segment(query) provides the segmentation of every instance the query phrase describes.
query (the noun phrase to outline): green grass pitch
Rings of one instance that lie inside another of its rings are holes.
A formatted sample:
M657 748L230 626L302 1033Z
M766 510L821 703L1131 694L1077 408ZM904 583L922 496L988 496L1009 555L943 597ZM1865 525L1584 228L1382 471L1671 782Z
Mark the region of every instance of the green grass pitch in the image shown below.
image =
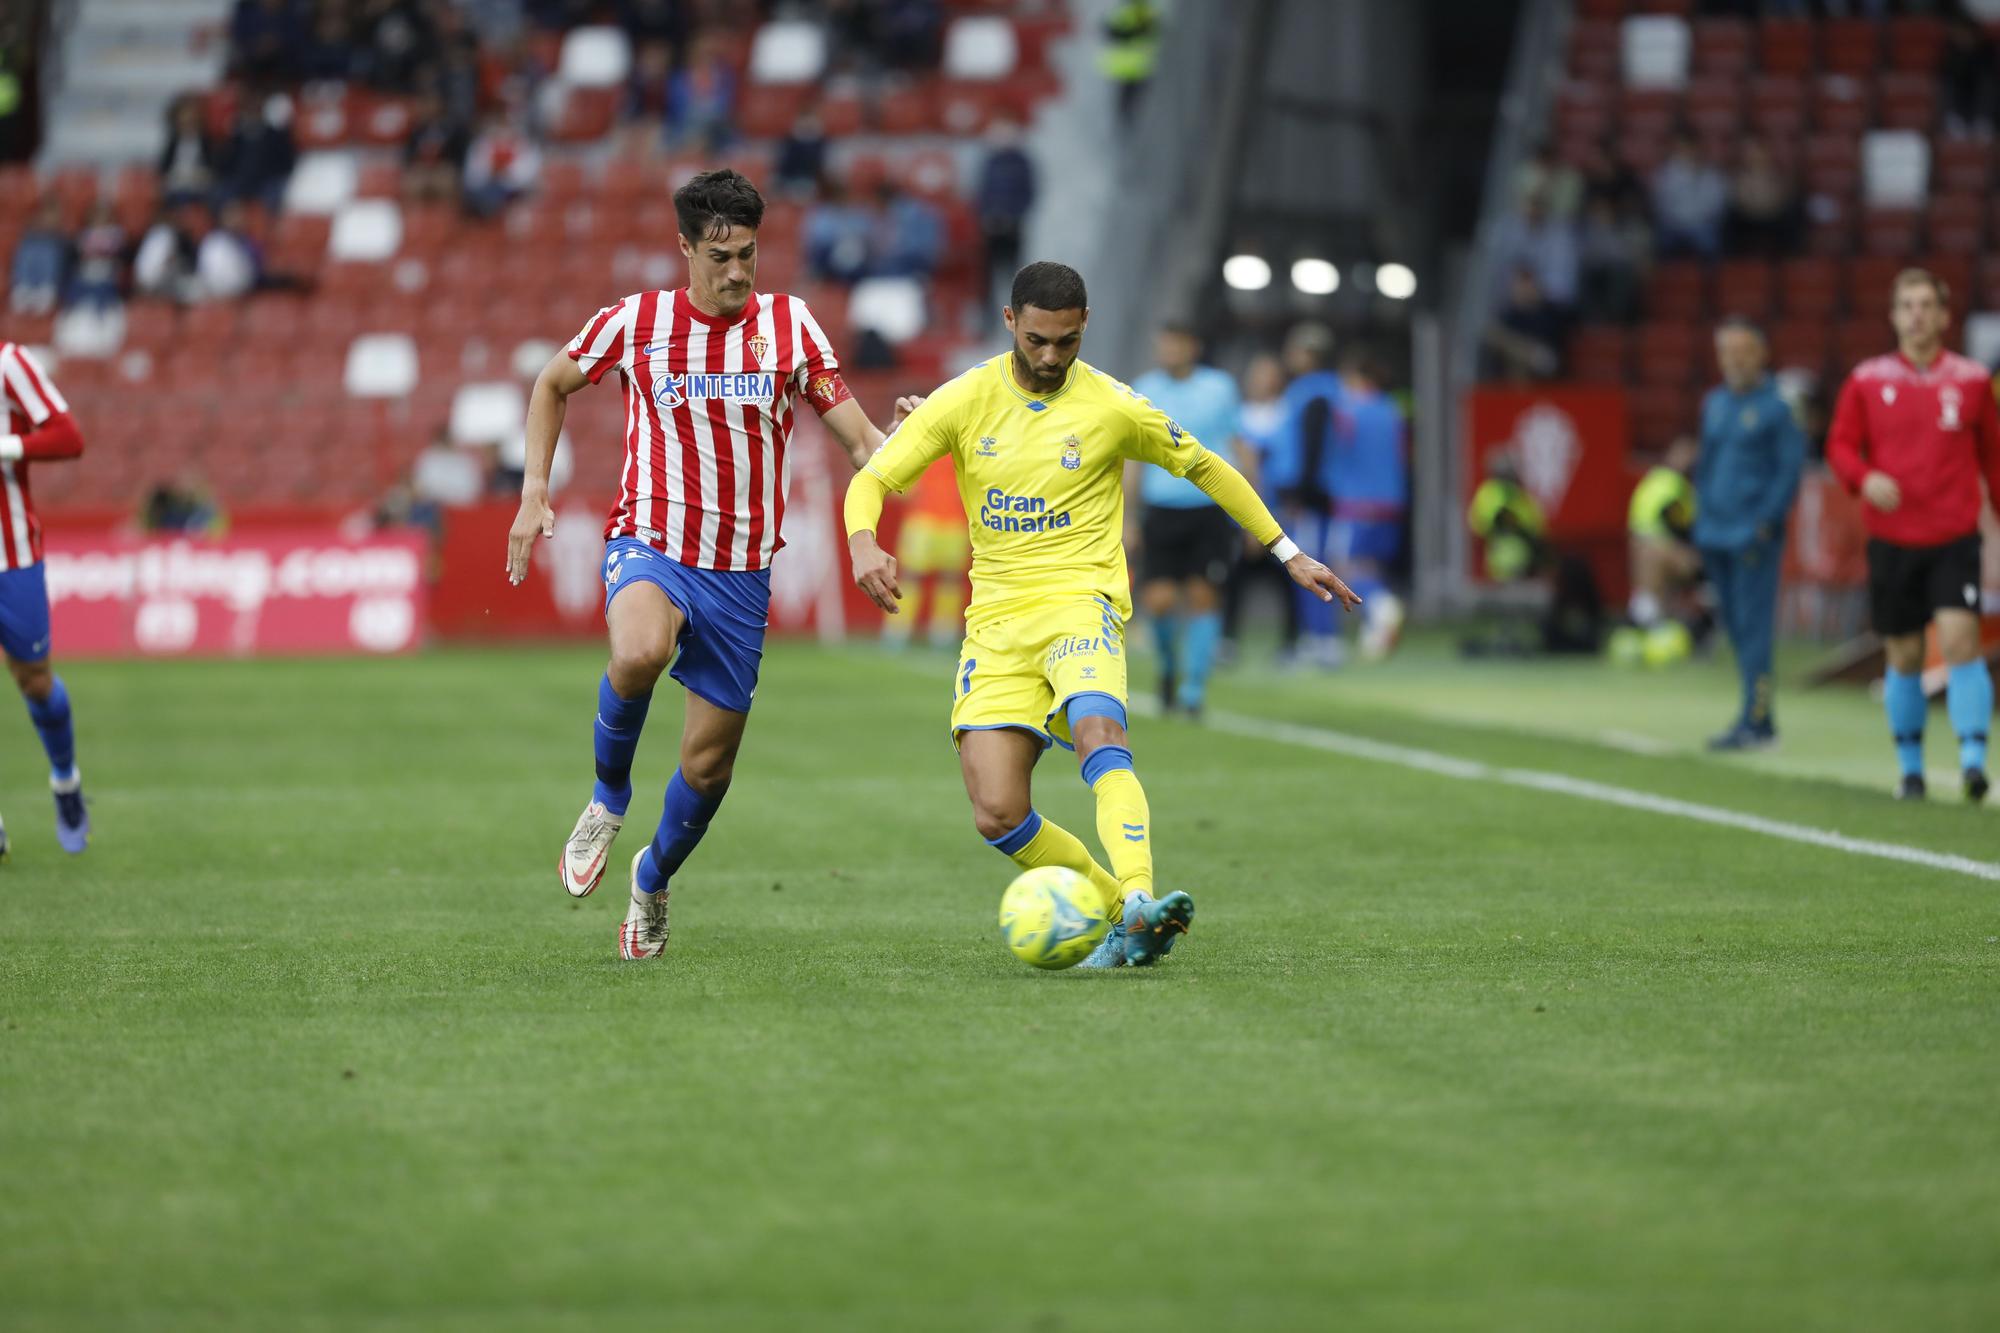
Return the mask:
M71 664L97 840L78 861L56 850L33 732L16 717L0 791L15 856L0 872L0 1328L51 1329L1555 1329L1992 1329L2000 1307L2000 884L1621 809L1140 719L1133 730L1166 885L1196 893L1196 931L1154 972L1037 974L1003 951L992 919L1010 868L975 837L947 742L948 662L787 645L772 651L731 801L676 889L674 944L658 966L614 961L624 862L646 834L671 763L678 699L663 692L639 760L639 798L604 891L572 905L554 863L588 783L593 651L446 652L395 662ZM1784 702L1793 766L1630 754L1592 743L1597 729L1658 727L1669 745L1727 712L1727 681L1703 668L1644 686L1596 667L1473 673L1421 655L1326 682L1242 672L1221 684L1218 705L1511 765L1531 766L1990 861L2000 859L2000 817L1943 801L1916 810L1886 801L1880 717L1858 693ZM1089 839L1088 793L1060 754L1040 773L1039 807ZM1847 744L1820 779L1798 756Z

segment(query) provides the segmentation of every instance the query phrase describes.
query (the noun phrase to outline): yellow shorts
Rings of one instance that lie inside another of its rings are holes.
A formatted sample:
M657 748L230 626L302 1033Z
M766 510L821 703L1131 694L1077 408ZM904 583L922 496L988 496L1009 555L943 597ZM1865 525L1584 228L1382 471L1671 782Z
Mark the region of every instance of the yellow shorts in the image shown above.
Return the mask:
M1045 747L1052 742L1074 748L1064 707L1077 695L1100 693L1113 697L1122 708L1128 698L1123 618L1107 600L1086 595L1056 601L970 629L963 645L955 679L951 723L954 742L965 730L1020 729L1038 736Z
M968 531L964 520L947 521L916 514L905 521L899 531L896 541L899 569L914 575L962 572L969 568L971 551Z

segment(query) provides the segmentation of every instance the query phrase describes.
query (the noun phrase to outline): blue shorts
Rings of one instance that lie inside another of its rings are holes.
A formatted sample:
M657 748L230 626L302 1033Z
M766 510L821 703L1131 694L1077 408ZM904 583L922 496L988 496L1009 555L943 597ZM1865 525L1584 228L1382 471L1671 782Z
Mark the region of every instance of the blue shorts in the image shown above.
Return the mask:
M748 713L755 690L767 626L770 595L770 571L713 571L686 566L633 537L609 540L603 569L606 612L619 590L643 581L659 587L685 618L670 675L684 687L719 708Z
M25 568L0 571L0 647L10 659L21 662L39 662L50 654L50 610L43 563L38 562Z
M1401 554L1403 542L1403 525L1398 521L1335 519L1330 522L1328 563L1338 568L1354 561L1369 561L1381 565L1392 565Z

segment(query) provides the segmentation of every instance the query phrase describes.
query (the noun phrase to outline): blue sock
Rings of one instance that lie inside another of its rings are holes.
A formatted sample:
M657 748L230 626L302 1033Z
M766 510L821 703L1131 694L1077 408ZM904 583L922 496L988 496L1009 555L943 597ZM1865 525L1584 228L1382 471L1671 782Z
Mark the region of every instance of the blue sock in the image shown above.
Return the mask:
M54 677L49 697L40 701L26 700L27 710L40 736L50 763L52 777L58 781L69 781L75 777L75 748L70 701L66 688L60 677Z
M722 793L711 797L702 796L689 786L677 769L668 783L661 820L651 845L640 861L637 874L638 886L643 893L655 893L664 888L701 840L713 816L722 802Z
M1177 668L1178 656L1177 644L1179 624L1178 616L1172 613L1152 618L1151 622L1154 639L1160 662L1159 670L1163 676L1174 674Z
M594 731L596 778L592 799L603 803L610 812L622 816L628 808L632 793L630 775L636 749L650 704L651 692L629 700L618 695L606 674L600 681Z
M1983 661L1975 660L1951 667L1947 685L1947 701L1949 717L1960 742L1960 763L1964 769L1985 769L1987 738L1994 706L1994 687L1988 668Z
M1183 706L1198 707L1204 701L1206 681L1212 669L1216 648L1221 636L1221 618L1218 612L1192 615L1188 618L1182 644L1183 655L1178 690Z
M1928 707L1919 675L1901 673L1892 669L1885 672L1884 703L1902 772L1906 775L1921 775L1923 771L1923 735Z

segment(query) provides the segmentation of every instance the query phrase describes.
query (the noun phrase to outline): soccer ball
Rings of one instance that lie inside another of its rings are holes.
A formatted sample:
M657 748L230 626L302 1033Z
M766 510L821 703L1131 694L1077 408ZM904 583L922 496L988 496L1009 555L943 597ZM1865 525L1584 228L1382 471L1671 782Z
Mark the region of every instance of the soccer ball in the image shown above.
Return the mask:
M1062 866L1043 866L1024 872L1007 887L1000 906L999 924L1008 947L1017 957L1036 967L1053 970L1071 967L1085 959L1103 939L1111 925L1100 908L1097 892L1083 875Z

